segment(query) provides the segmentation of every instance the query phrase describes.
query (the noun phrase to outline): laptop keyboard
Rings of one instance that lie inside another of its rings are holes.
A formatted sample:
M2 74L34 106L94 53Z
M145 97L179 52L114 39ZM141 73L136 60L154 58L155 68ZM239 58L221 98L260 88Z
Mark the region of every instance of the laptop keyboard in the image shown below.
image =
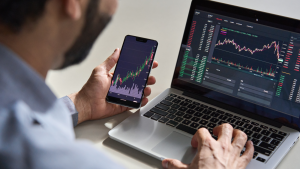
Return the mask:
M279 147L283 140L287 137L287 133L282 132L259 123L260 122L255 122L233 114L229 113L223 111L198 102L193 101L187 98L175 94L171 94L144 115L146 117L190 134L194 135L198 129L203 128L207 128L213 138L217 140L217 137L213 135L213 128L224 123L228 123L232 125L236 129L240 130L247 134L248 140L252 140L255 150L255 154L254 152L253 159L265 163L266 159L262 157L270 157L275 150ZM258 157L259 153L264 156ZM245 152L242 150L241 155Z

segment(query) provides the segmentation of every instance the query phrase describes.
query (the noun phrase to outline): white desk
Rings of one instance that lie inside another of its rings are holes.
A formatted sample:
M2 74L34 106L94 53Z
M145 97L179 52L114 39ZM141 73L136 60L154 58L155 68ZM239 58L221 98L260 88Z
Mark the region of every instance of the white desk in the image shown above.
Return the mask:
M156 58L160 65L157 70L152 71L152 75L155 75L157 79L157 84L152 87L152 92L151 99L170 86L174 68L183 34L189 8L190 0L121 0L119 4L119 9L112 22L98 40L88 59L80 65L62 71L49 73L47 82L58 97L80 90L90 75L92 69L105 60L117 47L121 47L125 35L129 34L154 39L158 41L159 45ZM106 119L96 121L86 122L76 127L75 131L77 139L86 139L92 141L96 147L128 168L137 168L141 169L156 168L161 168L161 162L140 152L121 144L108 138L108 131L119 123L131 114L131 112L127 112L122 114ZM236 5L295 18L300 19L300 13L298 0L287 0L283 1L279 0L246 0L223 0L223 2ZM281 163L277 169L295 168L299 168L300 164L300 145L298 142Z

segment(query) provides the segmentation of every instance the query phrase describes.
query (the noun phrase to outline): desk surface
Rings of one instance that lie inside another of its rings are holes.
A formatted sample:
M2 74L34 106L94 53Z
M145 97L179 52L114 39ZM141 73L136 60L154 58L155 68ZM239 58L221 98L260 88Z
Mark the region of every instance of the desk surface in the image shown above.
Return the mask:
M84 84L87 80L94 67L103 62L117 47L121 47L125 35L129 34L147 38L156 39L159 43L156 59L160 65L157 70L152 71L152 75L156 76L157 80L157 84L152 87L152 94L149 99L153 98L170 86L174 68L183 34L189 8L190 0L127 0L125 1L119 1L119 9L111 23L98 39L88 59L83 63L77 66L61 71L50 72L47 79L49 85L59 98L60 97L78 91ZM109 118L101 120L86 122L76 127L75 131L77 139L86 139L91 141L99 149L114 159L128 168L141 168L145 169L156 168L161 168L161 162L153 158L133 149L108 138L108 131L130 115L132 112L128 112ZM254 9L300 19L300 11L298 8L298 0L285 0L284 2L280 0L253 0L249 1L241 0L224 0L222 2ZM300 152L300 143L297 143L294 148L290 151L280 164L277 169L291 168L299 168L300 164L300 155L296 152Z

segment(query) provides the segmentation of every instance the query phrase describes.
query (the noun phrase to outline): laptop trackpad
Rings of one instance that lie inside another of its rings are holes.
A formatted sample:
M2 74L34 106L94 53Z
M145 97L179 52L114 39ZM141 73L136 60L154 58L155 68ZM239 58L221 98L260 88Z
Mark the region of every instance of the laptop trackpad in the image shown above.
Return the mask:
M191 138L176 132L172 132L168 137L156 145L152 150L153 151L167 158L170 158L179 160L186 164L187 164L191 163L197 151L197 149L194 149L191 145Z

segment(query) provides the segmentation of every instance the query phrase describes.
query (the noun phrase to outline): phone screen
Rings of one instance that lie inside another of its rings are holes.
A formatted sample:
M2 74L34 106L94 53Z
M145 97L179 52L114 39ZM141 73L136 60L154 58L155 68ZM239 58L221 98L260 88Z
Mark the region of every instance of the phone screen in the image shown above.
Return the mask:
M114 73L109 91L107 95L107 101L126 106L136 108L140 107L144 92L150 72L152 67L153 61L158 44L157 41L137 37L128 35L125 38L119 59L116 67Z

